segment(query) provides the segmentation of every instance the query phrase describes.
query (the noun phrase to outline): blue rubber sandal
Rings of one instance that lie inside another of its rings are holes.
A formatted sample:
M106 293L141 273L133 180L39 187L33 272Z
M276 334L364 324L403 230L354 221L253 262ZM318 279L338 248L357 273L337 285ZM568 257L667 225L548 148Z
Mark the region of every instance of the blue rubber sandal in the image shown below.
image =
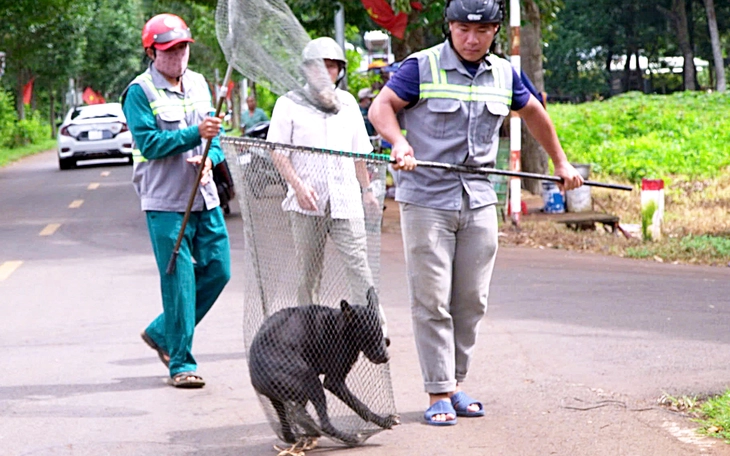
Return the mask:
M481 417L485 415L485 412L482 403L472 398L465 393L461 391L451 395L451 402L456 412L457 416L468 417ZM472 404L476 404L479 406L479 410L475 411L471 411L467 408Z
M450 420L440 421L433 420L433 416L441 414L450 414L456 416L456 411L450 402L444 399L438 401L429 407L424 414L424 418L427 424L437 426L447 426L454 425L458 422L456 418Z

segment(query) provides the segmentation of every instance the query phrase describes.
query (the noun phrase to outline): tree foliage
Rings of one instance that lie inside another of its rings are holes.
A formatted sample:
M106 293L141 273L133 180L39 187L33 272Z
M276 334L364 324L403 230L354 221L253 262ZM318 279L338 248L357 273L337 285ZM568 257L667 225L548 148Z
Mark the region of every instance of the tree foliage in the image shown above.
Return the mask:
M0 88L9 91L20 117L24 117L24 107L20 99L23 85L34 77L34 106L46 114L52 97L58 105L63 103L70 78L75 78L79 89L89 86L113 100L132 78L145 67L140 41L141 27L148 18L160 12L174 12L188 21L196 40L191 49L191 67L213 81L217 70L222 71L227 66L216 39L214 23L217 0L0 0L0 51L6 52L6 72L0 83ZM668 91L682 89L680 77L672 73L635 74L623 73L618 77L610 62L619 56L640 56L657 65L665 57L682 55L675 26L662 11L671 11L677 0L535 0L539 10L544 51L545 85L548 93L574 100L594 99L613 95L612 86L619 82L631 88L640 88L637 83ZM392 39L392 47L397 59L443 40L443 12L446 0L421 0L422 10L411 8L408 0L391 1L396 11L407 13L409 21L405 40ZM333 36L336 4L329 0L286 0L310 36ZM713 52L704 0L684 0L686 9L688 41L695 56L711 62L720 61ZM378 29L359 0L338 2L344 7L348 42L363 48L362 35L365 31ZM729 43L730 2L714 1L719 43ZM699 73L700 88L712 88L716 79L706 71ZM509 21L498 36L504 50L509 49Z

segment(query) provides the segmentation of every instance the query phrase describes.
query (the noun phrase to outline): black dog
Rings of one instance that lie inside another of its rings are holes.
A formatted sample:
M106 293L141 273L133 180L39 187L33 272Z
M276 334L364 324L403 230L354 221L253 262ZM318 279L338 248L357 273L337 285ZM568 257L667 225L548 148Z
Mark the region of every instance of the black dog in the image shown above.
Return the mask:
M378 313L378 299L373 287L367 291L368 306L351 305L345 300L341 300L341 310L315 305L287 308L277 312L265 321L253 340L249 352L249 370L253 387L259 393L269 398L277 414L281 427L281 437L288 443L295 443L299 435L295 435L291 424L296 424L305 429L305 437L316 437L320 435L311 417L305 410L306 402L311 401L319 417L321 432L353 446L359 442L359 437L336 429L329 420L324 388L330 391L359 415L362 419L388 429L399 422L397 415L383 416L375 414L350 391L345 382L346 377L357 360L360 350L372 363L379 364L389 361ZM292 420L291 405L300 419ZM290 405L288 414L285 404ZM319 375L325 375L322 382Z

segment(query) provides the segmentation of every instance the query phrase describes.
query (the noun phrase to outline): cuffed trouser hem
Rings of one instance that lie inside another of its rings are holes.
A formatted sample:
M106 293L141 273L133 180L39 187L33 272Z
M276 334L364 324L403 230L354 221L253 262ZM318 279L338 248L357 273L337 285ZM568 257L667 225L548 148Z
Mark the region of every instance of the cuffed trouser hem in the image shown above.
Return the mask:
M433 382L425 383L425 392L429 394L443 394L452 392L456 390L457 381L444 381L442 382Z

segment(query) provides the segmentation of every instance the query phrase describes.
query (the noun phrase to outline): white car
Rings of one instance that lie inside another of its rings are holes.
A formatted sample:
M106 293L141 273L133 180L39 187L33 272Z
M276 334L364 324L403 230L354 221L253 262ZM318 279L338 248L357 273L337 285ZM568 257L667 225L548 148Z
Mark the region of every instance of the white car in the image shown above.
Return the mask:
M133 147L133 140L120 104L116 103L107 103L85 106L81 106L70 109L59 128L58 141L58 150L59 168L63 170L73 168L79 160L86 160L108 158L127 158L129 165L133 163L132 153Z

